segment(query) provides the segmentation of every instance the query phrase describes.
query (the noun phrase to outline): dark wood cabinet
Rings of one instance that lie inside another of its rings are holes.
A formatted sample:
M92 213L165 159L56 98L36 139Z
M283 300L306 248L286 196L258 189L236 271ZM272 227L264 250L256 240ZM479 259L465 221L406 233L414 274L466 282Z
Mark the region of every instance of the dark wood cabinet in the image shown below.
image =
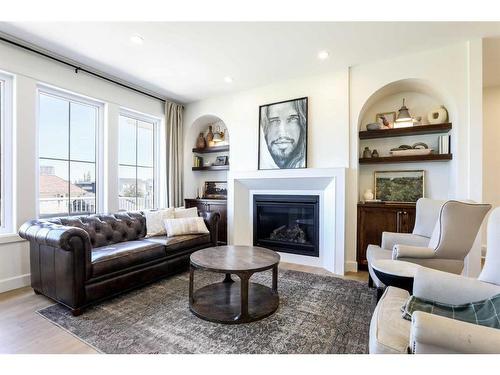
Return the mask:
M381 245L382 232L386 231L388 232L411 233L415 223L415 203L358 203L357 212L357 257L358 269L367 269L366 250L369 244Z
M227 201L220 199L185 199L185 208L197 207L199 211L200 210L208 211L213 212L218 212L220 215L220 221L218 231L218 242L221 244L227 244Z

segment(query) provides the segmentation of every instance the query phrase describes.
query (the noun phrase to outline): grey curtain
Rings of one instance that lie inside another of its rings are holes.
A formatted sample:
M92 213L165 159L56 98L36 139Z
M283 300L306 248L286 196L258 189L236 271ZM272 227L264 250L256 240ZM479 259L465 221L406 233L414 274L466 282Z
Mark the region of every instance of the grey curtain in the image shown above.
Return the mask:
M167 101L165 106L166 122L166 130L167 168L168 207L176 207L183 206L183 106L178 104Z

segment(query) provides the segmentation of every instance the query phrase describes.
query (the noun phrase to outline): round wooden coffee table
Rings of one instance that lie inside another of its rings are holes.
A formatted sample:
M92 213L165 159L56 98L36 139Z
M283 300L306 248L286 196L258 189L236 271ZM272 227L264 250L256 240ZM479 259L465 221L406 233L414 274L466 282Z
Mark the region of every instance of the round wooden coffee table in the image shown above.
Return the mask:
M262 319L274 313L277 309L279 304L278 287L278 264L280 260L280 255L271 250L259 247L249 246L219 246L200 250L192 254L190 258L189 305L191 311L197 316L208 321L227 324L235 324L246 323ZM224 281L204 286L194 292L194 273L195 269L200 269L218 273L225 273ZM272 268L272 288L261 284L249 282L250 277L255 273L264 271ZM231 278L232 274L237 275L241 282L236 282Z

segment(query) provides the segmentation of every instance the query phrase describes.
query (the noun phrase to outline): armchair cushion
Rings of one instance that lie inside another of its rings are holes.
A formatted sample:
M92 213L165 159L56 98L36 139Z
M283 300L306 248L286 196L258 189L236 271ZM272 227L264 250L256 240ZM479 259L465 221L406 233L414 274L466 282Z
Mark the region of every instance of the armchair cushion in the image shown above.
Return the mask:
M429 353L491 354L500 353L500 330L490 328L426 313L417 311L413 315L411 327L410 342L412 352L416 354Z
M414 280L413 295L420 298L450 304L463 304L483 300L500 293L500 286L483 282L478 280L431 269L422 267L417 270Z
M500 329L500 294L490 298L472 303L460 304L459 305L442 303L419 298L412 295L402 308L403 312L403 319L411 320L413 313L417 311L421 311L436 315L443 316L449 318L493 328Z
M404 245L395 245L393 249L392 259L396 260L402 258L426 258L424 259L432 258L436 255L433 249L425 247L410 246Z
M429 238L423 236L407 233L383 232L382 235L381 248L388 250L392 250L395 245L399 245L418 246L427 247L429 240Z
M401 317L401 307L409 296L408 292L402 289L392 287L388 287L385 291L378 303L371 320L370 329L369 352L372 354L406 354L409 346L410 329L411 323Z

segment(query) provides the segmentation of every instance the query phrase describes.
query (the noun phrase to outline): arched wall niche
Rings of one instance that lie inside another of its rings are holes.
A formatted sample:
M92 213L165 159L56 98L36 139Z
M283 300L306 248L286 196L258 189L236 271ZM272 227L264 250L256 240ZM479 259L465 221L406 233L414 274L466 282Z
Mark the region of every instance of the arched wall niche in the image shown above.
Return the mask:
M187 139L191 141L192 139L192 147L195 147L197 136L201 133L203 133L205 137L208 132L208 128L211 124L213 126L213 130L216 130L216 127L219 126L221 131L223 131L225 136L225 140L229 145L229 132L227 127L225 123L219 116L212 114L207 114L197 118L191 125L189 129L189 134L187 134Z
M208 131L208 127L212 124L214 132L219 127L224 133L225 144L230 144L230 137L227 125L221 117L214 114L205 114L194 120L188 128L185 137L185 155L188 156L185 160L186 164L193 161L188 155L198 155L203 158L204 163L213 164L217 156L228 156L230 161L230 151L213 153L195 154L191 153L191 149L196 147L196 140L201 132L206 137ZM191 171L190 168L185 171L185 181L184 192L186 197L193 198L201 195L206 181L227 181L227 171Z
M366 121L373 122L374 118L369 120L368 114L393 111L397 111L401 106L403 97L406 98L406 104L409 109L413 117L422 116L423 124L427 124L427 113L435 107L439 105L443 105L447 108L450 122L453 122L456 111L455 104L450 95L436 86L431 82L421 79L409 78L391 82L380 88L370 95L360 110L358 117L358 130L366 130Z
M422 125L428 124L427 117L428 112L440 105L444 105L448 111L449 122L453 122L457 113L455 104L451 96L428 81L420 79L409 78L392 82L383 86L371 94L365 102L360 111L357 120L358 130L366 130L366 125L375 121L375 114L385 112L397 112L402 104L402 99L406 98L406 104L413 118L422 116ZM362 201L365 190L374 188L374 172L384 170L425 170L425 196L436 199L446 199L449 195L453 161L450 162L421 162L415 163L373 164L360 165L358 169L358 199ZM390 156L390 149L403 144L412 145L418 142L425 142L431 149L438 151L438 135L434 134L364 140L358 140L358 152L360 157L366 145L372 150L376 148L380 156ZM451 133L453 138L457 130L455 124ZM451 145L453 153L454 143L452 139Z

